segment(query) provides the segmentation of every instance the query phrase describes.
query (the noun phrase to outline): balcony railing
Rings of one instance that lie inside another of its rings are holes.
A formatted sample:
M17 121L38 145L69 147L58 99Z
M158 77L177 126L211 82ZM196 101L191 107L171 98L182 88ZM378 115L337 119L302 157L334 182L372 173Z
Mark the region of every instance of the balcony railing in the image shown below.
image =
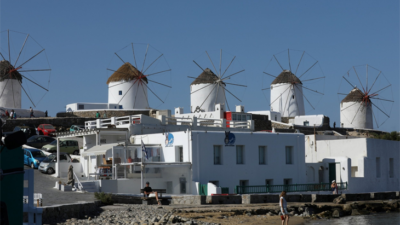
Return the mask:
M281 185L249 186L236 186L234 190L236 194L241 194L262 193L278 193L283 191L290 192L297 192L318 191L332 191L330 183L321 183L317 184L297 184ZM337 183L338 187L338 190L346 190L347 188L347 182L342 182L344 183Z

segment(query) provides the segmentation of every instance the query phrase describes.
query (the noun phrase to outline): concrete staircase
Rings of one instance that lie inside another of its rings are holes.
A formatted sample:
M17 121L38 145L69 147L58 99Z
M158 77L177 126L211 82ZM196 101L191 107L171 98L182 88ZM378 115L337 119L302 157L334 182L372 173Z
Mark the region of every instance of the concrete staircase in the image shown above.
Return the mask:
M97 181L88 181L86 182L81 182L82 186L83 186L83 190L89 192L99 192L99 190L98 186L99 186Z

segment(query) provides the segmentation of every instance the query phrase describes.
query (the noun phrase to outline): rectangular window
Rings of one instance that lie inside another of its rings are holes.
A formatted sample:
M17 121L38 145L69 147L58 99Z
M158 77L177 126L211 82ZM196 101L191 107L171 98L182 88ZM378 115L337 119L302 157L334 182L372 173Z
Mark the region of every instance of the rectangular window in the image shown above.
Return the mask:
M376 177L379 178L381 177L380 164L380 159L378 156L376 159Z
M246 115L241 115L241 117L242 119L240 120L245 121L246 121Z
M123 109L123 106L121 105L119 105L119 109Z
M83 110L84 109L84 105L78 105L78 110Z
M309 126L309 121L304 121L303 124L305 126Z
M391 158L389 160L389 177L392 178L394 177L394 160L395 159Z
M240 180L239 183L240 186L248 186L248 180Z
M244 164L244 146L240 145L237 145L236 148L236 163L239 164Z
M286 164L293 164L293 147L291 146L286 146L285 152L286 154Z
M265 181L265 185L270 186L268 185L273 185L273 179L266 179Z
M251 120L251 115L247 115L247 120Z
M181 146L176 146L175 149L175 161L178 162L183 162L183 147Z
M266 147L264 146L259 146L259 164L262 165L266 164Z
M237 119L237 115L232 113L232 120L236 121Z
M221 156L222 158L221 146L217 145L214 145L214 165L222 165L222 161Z
M284 185L288 185L292 184L292 179L284 179Z
M120 89L119 94L120 95L122 95L122 91Z

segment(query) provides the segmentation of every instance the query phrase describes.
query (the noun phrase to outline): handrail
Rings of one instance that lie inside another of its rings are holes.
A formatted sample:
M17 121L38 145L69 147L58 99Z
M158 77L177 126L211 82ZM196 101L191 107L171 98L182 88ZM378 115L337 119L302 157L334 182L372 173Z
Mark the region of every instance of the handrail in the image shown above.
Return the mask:
M81 191L83 191L83 186L79 180L76 174L75 173L74 171L73 174L76 180L78 185L78 189Z
M330 183L316 183L314 184L299 184L277 185L267 185L245 186L236 186L235 189L235 193L238 194L261 193L276 193L284 191L289 192L294 192L317 191L331 191ZM348 186L347 182L342 182L344 183L337 183L338 187L338 190L346 190Z

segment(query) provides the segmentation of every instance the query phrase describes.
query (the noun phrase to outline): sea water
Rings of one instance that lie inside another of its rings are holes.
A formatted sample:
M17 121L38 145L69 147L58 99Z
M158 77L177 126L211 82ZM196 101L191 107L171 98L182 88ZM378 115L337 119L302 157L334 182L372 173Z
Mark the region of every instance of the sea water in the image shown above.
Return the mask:
M337 219L332 219L326 220L322 219L318 220L311 220L306 222L305 224L310 225L346 225L350 224L352 225L356 224L369 225L374 225L385 224L396 225L400 224L400 213L382 213L380 214L363 215L357 216L348 216Z

